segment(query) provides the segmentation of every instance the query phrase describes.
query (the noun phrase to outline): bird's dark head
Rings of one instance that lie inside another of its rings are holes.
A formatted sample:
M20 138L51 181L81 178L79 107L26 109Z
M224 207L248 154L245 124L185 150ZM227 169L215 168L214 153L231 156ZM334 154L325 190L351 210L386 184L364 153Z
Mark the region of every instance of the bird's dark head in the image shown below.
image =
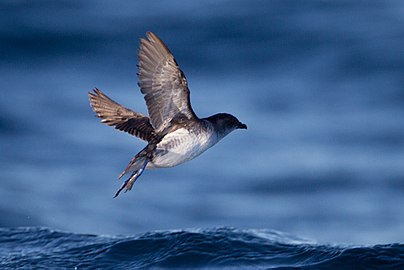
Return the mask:
M230 114L224 113L220 113L209 117L205 119L212 123L216 131L217 133L218 131L219 136L223 137L227 135L231 132L237 129L247 129L247 126L239 121L237 118Z

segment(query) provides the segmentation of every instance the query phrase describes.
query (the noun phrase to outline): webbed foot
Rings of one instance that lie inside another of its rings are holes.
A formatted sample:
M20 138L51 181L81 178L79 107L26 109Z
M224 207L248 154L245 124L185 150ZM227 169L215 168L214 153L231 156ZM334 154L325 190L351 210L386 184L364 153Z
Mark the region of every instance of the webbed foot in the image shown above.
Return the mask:
M120 193L124 188L126 193L128 191L132 189L132 187L135 182L142 174L143 173L148 162L148 160L146 160L140 169L134 172L129 179L126 180L119 189L114 196L115 199Z

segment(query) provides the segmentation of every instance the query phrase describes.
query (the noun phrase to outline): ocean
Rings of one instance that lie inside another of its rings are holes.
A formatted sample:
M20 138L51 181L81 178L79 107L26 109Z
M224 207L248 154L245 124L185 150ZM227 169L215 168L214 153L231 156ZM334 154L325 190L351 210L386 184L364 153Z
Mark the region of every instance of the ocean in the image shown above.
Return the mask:
M322 245L314 243L275 231L263 230L243 230L225 227L206 230L180 230L153 232L146 233L134 236L110 236L68 233L41 228L24 228L2 229L0 233L1 247L0 246L1 266L6 268L21 269L29 268L36 269L160 269L194 268L215 269L402 269L404 265L404 244L397 244L366 246L343 246Z
M0 268L167 268L336 269L403 268L404 218L404 22L402 1L258 1L94 1L23 1L0 1ZM167 44L187 77L193 108L198 116L205 117L220 112L231 113L248 126L248 130L237 130L195 160L171 169L147 170L128 193L112 198L120 184L117 177L133 156L145 146L145 142L99 123L89 105L87 93L96 87L126 107L147 114L146 106L137 85L137 54L139 39L151 30Z

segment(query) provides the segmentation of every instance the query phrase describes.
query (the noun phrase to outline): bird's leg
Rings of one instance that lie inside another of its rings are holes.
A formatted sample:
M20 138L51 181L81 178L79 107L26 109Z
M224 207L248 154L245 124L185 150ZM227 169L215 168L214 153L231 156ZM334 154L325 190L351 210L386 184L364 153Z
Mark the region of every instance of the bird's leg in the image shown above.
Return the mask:
M135 182L141 175L142 174L147 163L143 163L145 164L137 171L133 174L131 176L126 182L126 184L125 188L126 188L125 192L130 191L132 187Z
M118 196L123 189L126 188L125 192L129 191L132 187L135 182L142 174L148 162L146 159L141 168L133 173L130 178L125 181L116 193L114 197L114 198Z

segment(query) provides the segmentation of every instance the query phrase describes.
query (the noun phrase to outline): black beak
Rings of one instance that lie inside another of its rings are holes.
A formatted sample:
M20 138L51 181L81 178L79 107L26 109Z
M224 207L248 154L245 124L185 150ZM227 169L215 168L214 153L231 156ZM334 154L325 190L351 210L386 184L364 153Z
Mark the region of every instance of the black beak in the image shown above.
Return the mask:
M239 122L238 129L247 129L247 125L240 123Z

